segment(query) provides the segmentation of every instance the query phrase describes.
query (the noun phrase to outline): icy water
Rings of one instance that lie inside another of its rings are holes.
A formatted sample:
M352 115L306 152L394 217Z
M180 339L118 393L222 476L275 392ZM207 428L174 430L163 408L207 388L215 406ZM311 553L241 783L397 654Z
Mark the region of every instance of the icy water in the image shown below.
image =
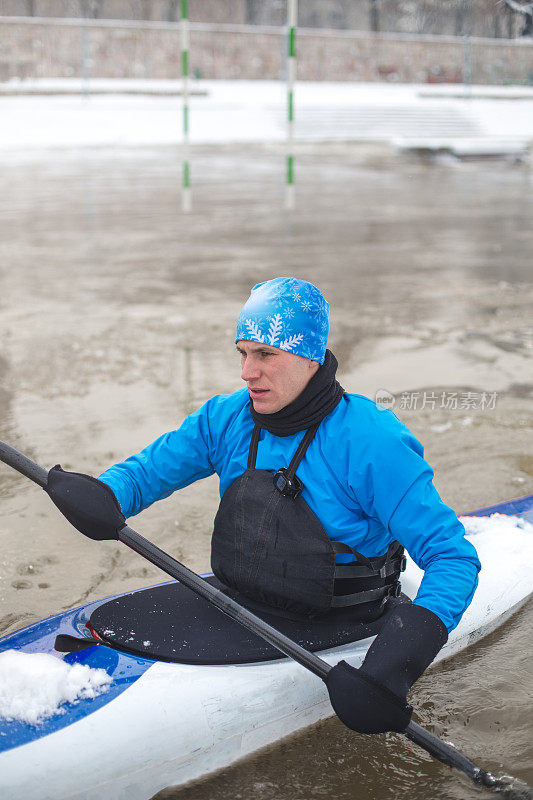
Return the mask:
M347 390L374 396L383 389L395 396L395 411L425 444L427 458L436 470L435 484L445 500L460 513L533 491L532 253L533 177L527 165L497 163L427 164L399 159L381 147L327 148L308 148L297 157L297 209L290 214L283 209L283 155L276 149L221 148L197 150L193 167L194 205L191 215L181 213L176 150L59 151L43 156L13 158L2 165L4 191L0 197L0 437L41 463L96 474L180 423L185 414L216 393L232 391L241 384L232 335L236 316L253 283L291 273L319 284L333 308L330 345L340 361L340 379ZM301 798L474 798L480 795L465 779L438 765L397 736L360 737L331 719L192 787L164 791L164 798L270 800ZM126 548L93 543L74 532L35 485L4 467L0 471L0 634L12 631L65 607L159 581L161 574ZM530 705L533 682L529 657L533 611L530 604L495 634L422 678L411 695L420 720L486 767L533 782ZM208 569L211 522L217 506L217 481L211 477L154 506L132 523L140 532L197 570Z

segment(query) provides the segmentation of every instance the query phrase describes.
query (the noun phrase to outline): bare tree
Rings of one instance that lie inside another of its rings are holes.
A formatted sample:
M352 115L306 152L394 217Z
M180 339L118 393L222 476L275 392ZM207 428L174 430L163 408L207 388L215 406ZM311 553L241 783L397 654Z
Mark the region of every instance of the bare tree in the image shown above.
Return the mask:
M370 30L377 33L380 29L379 20L379 11L378 4L379 0L370 0L370 7L369 11L370 15Z
M465 26L465 7L462 3L456 6L455 13L455 35L460 36L464 34Z
M169 4L167 18L169 22L173 22L177 21L177 10L178 0L169 0Z
M150 9L151 4L150 0L142 0L142 18L146 20L152 19L151 18L151 7Z
M102 0L80 0L80 15L86 19L91 18L97 19L100 15Z
M525 23L520 36L533 36L533 2L520 2L517 0L503 0L506 7L516 14L520 14L525 16Z
M246 0L246 7L245 11L246 17L246 24L252 24L258 22L257 15L258 17L258 9L255 0Z

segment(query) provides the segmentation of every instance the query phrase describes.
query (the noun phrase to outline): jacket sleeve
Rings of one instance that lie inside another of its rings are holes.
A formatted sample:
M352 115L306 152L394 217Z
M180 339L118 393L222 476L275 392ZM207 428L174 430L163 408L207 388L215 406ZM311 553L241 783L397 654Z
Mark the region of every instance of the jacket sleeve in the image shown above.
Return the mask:
M113 466L103 472L98 478L112 489L118 500L125 518L137 514L156 501L167 497L177 490L214 473L214 469L210 459L210 453L212 445L209 423L209 402L186 418L179 429L164 434L140 452Z
M481 567L475 548L464 536L464 528L451 508L443 503L432 482L432 472L428 471L420 475L408 489L395 509L389 522L389 529L393 537L403 544L417 565L424 570L424 575L414 602L436 614L442 621L449 632L455 628L472 599L478 582L478 573Z
M358 498L366 514L381 523L389 531L390 541L397 540L404 546L414 561L425 573L414 602L435 613L450 631L457 626L475 591L480 563L475 548L464 536L464 528L451 508L444 504L432 483L433 471L423 457L423 447L413 434L389 411L386 416L380 417L381 426L374 428L371 446L363 473L360 477Z

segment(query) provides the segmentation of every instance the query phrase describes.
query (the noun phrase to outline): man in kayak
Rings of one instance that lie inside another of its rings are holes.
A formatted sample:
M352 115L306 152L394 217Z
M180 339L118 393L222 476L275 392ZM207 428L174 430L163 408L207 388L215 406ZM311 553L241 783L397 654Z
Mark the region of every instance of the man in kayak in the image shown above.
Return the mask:
M284 276L256 285L239 315L235 340L247 388L213 398L183 421L181 427L160 437L140 453L106 470L99 478L114 505L118 499L121 514L128 518L194 481L216 472L220 479L221 502L215 519L212 543L212 568L218 579L254 609L262 607L312 619L348 609L360 620L371 620L382 614L391 597L398 597L404 546L425 574L413 604L397 602L359 669L332 669L328 681L336 681L337 697L346 681L346 697L339 716L354 729L367 733L405 729L411 715L406 693L438 653L473 597L480 565L474 548L464 537L464 529L453 511L443 504L432 483L433 471L423 458L423 447L394 414L362 396L346 393L336 379L337 360L326 347L329 328L329 307L319 289L307 282Z

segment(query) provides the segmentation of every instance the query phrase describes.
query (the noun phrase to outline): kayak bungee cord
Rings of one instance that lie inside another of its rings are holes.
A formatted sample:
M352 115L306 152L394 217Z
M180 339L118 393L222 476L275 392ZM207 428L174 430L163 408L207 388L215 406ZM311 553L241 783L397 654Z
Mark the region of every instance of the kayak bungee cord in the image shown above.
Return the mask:
M201 577L139 534L127 525L123 525L120 529L103 534L93 535L81 530L88 538L99 540L119 540L153 564L209 602L231 618L325 681L333 667L319 657L304 648L208 583ZM452 745L443 741L411 720L403 732L406 737L442 763L463 772L476 784L490 789L501 794L509 800L533 800L533 792L526 785L519 785L515 779L500 778L480 768ZM49 473L30 459L6 443L0 441L0 460L47 490ZM332 689L328 686L331 702L335 709L336 704Z

